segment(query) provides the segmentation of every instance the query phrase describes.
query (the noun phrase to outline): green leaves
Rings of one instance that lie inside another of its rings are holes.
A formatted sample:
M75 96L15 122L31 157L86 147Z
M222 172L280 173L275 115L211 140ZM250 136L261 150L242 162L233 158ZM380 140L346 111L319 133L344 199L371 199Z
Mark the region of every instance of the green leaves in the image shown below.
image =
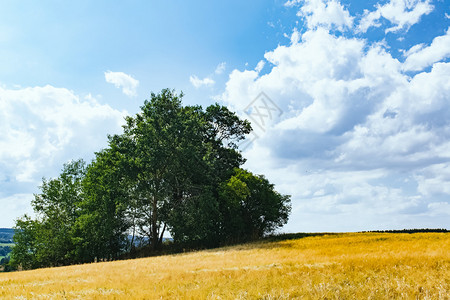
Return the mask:
M225 217L224 219L223 232L227 235L227 239L234 241L253 239L261 237L286 224L291 209L290 202L290 196L280 194L274 190L274 186L266 179L262 175L256 176L246 170L240 169L235 169L234 174L230 179L221 184L220 195L222 205Z
M12 262L16 264L20 264L24 269L49 266L55 266L67 264L74 260L73 254L75 247L72 241L72 229L77 219L81 212L80 208L83 197L82 194L82 182L85 172L85 164L83 160L79 160L65 164L60 176L56 179L48 180L43 179L43 183L41 187L41 193L36 195L31 204L38 217L37 221L26 216L16 221L16 232L14 236L16 247L14 247L12 254Z
M178 96L171 90L163 90L159 95L152 94L151 99L145 102L140 113L133 118L128 118L123 135L110 140L111 147L119 149L126 148L126 159L127 169L132 170L129 179L133 183L137 206L134 210L139 232L148 236L154 247L158 247L164 224L168 226L175 240L184 241L206 239L206 236L213 236L217 239L217 229L220 223L219 205L217 191L219 184L230 176L233 170L245 161L237 150L237 144L251 129L249 122L241 120L225 107L215 104L203 111L200 106L181 106L182 95ZM185 230L195 223L206 226L197 226L197 230ZM201 217L207 216L208 220Z

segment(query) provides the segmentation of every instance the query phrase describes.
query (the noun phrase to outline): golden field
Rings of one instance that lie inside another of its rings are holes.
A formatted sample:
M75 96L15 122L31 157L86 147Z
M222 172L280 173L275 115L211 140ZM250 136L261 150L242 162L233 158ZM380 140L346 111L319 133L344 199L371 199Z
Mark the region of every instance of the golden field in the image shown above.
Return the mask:
M0 298L5 299L296 299L450 299L450 233L420 233L410 234L378 233L345 233L341 234L319 235L284 241L251 243L245 245L174 255L64 267L0 274Z

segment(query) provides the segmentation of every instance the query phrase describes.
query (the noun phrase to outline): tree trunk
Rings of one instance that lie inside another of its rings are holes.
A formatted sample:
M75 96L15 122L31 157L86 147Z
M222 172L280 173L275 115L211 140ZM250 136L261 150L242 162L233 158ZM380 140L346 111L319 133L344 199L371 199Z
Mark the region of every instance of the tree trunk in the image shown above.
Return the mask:
M157 210L157 196L155 195L153 196L152 209L152 225L151 223L152 229L152 247L155 251L156 250L159 248L159 241L158 230L157 221L158 217Z
M166 223L165 222L159 239L159 245L162 245L163 237L163 235L165 231L166 227Z

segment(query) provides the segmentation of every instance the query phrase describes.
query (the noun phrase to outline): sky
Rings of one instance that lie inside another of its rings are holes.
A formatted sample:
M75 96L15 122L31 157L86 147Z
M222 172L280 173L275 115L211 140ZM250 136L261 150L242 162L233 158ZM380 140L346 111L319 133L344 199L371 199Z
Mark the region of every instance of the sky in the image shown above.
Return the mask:
M247 160L244 167L257 174L264 174L280 193L292 195L292 214L283 232L357 231L414 228L450 228L450 0L408 0L360 1L352 0L146 1L22 1L0 0L0 227L13 227L15 219L25 214L34 215L30 204L44 178L56 178L65 162L80 158L91 161L95 152L107 146L107 135L120 133L125 116L137 114L145 99L167 87L184 93L183 104L188 105L200 104L205 107L216 102L227 106L240 116L251 121L254 130L240 146Z

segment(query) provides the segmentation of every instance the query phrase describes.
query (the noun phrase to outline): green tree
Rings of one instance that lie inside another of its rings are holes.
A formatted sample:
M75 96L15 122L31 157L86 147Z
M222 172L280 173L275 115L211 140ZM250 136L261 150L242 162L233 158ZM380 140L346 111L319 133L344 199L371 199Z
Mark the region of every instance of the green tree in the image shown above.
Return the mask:
M220 232L221 214L219 208L218 198L214 196L213 187L209 186L205 186L196 192L177 200L176 205L170 212L168 220L171 234L174 239L175 243L181 246L194 247L214 247L220 245L221 241L220 236Z
M73 239L75 244L76 258L78 262L87 262L97 260L108 260L115 259L126 250L128 224L126 217L126 211L130 197L125 181L126 177L120 164L122 160L119 152L114 149L106 149L96 154L96 158L88 166L82 183L83 191L83 198L80 204L81 212L74 225L73 232Z
M121 136L110 137L110 147L127 154L123 157L123 165L127 172L130 191L134 198L134 204L130 208L135 209L132 215L137 218L136 224L141 234L147 235L154 248L158 248L165 230L164 221L159 213L161 208L171 195L170 184L173 180L177 165L177 153L180 147L178 141L182 127L180 116L182 109L180 97L168 90L164 90L160 95L152 94L151 101L146 101L141 108L141 112L134 117L127 117L124 132Z
M30 217L26 216L16 221L14 240L16 244L11 254L13 263L22 265L23 269L39 267L65 265L74 261L75 249L72 237L74 225L80 213L80 204L82 200L82 181L84 177L85 168L85 164L83 160L77 160L64 165L61 175L58 178L50 180L43 179L40 194L36 194L34 199L31 204L37 216L37 220L32 220Z
M221 184L220 195L221 210L223 214L223 225L221 231L225 239L235 242L259 238L281 227L287 223L291 208L290 201L290 196L280 194L274 190L274 186L262 175L255 176L251 172L237 168L234 175L228 180Z
M226 108L217 104L209 107L204 112L200 106L182 106L181 101L182 95L177 95L169 90L163 90L159 95L152 94L150 101L146 101L140 112L134 117L128 117L123 134L110 138L110 147L114 147L125 153L124 158L130 179L131 189L135 198L139 232L146 234L155 249L161 244L162 238L167 226L175 237L184 236L179 233L181 220L192 217L187 215L185 210L193 204L206 208L212 213L216 205L218 184L230 175L234 167L241 165L244 161L240 153L236 150L238 141L251 131L250 123L241 120Z
M38 237L41 223L35 220L33 220L27 215L26 215L16 221L15 229L15 233L13 239L15 245L12 250L11 254L11 258L10 265L16 269L20 267L25 270L35 268L42 266L40 262L37 261L36 256L39 249Z

